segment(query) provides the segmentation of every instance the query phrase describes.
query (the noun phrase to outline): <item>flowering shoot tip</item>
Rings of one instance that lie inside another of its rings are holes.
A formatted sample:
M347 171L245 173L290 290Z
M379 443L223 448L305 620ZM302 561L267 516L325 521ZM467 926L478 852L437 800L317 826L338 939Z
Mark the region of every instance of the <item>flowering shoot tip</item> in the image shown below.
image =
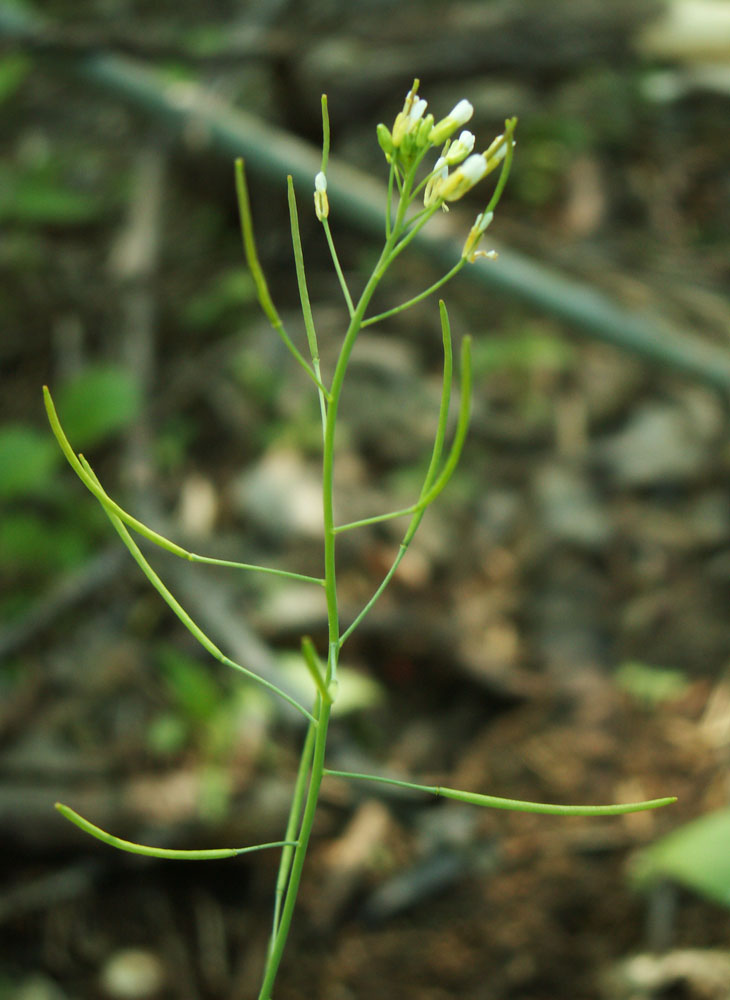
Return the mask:
M391 128L381 123L377 127L378 142L391 168L390 185L397 184L403 202L409 207L415 196L422 192L425 218L419 224L419 229L438 207L448 212L450 203L461 199L481 180L501 165L502 171L490 204L491 209L496 206L505 184L515 143L513 134L518 120L513 117L505 120L503 132L495 137L482 153L475 153L476 138L473 132L462 127L472 118L475 109L468 99L459 100L445 117L435 122L432 114L427 112L428 102L418 94L419 81L416 77ZM485 212L478 217L465 242L462 258L471 261L477 256L495 257L492 252L478 251L478 245L492 218L492 212ZM425 154L434 146L442 149L435 163L420 180L416 176L416 169L424 160ZM390 217L386 223L386 233L390 234Z

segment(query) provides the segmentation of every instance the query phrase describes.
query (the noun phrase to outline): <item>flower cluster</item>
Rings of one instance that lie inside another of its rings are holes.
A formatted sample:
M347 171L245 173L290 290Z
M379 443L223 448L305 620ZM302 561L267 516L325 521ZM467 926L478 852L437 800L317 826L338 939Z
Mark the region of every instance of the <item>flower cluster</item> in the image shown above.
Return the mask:
M415 79L391 128L382 123L377 126L377 139L391 170L389 192L397 184L404 218L416 197L423 197L423 208L418 216L420 226L439 208L448 212L449 203L459 200L502 163L503 168L490 202L478 216L467 237L461 259L471 262L481 257L494 258L495 251L483 252L477 248L489 224L505 183L515 142L513 135L517 122L516 118L507 119L503 133L499 134L483 152L474 152L476 141L474 133L461 127L471 120L475 110L469 100L461 99L444 118L436 121L433 114L427 113L428 102L418 95L419 80ZM321 171L315 178L314 202L317 218L325 224L329 213L326 175ZM429 150L442 147L432 168L423 176L418 172Z
M418 97L419 82L417 78L406 97L402 111L397 114L391 131L383 123L377 126L378 140L389 163L396 163L404 169L420 159L422 154L430 148L449 140L452 134L473 116L473 107L469 101L461 100L446 117L436 123L433 114L426 114L427 101ZM464 148L462 159L473 149L474 136L465 130L454 145L458 147L456 154L457 158ZM448 162L458 162L458 158Z
M419 82L416 78L391 129L382 123L377 126L378 141L401 186L409 186L415 179L415 172L430 149L442 145L439 157L425 179L415 189L423 192L423 202L426 209L442 208L446 212L449 203L459 200L479 182L497 168L514 146L513 133L517 119L509 119L502 134L498 135L483 152L474 152L476 139L473 133L464 128L454 140L453 135L472 118L474 108L468 100L461 99L446 116L438 121L427 110L427 101L417 95ZM491 207L479 215L466 241L463 256L470 261L483 254L476 247L492 217Z

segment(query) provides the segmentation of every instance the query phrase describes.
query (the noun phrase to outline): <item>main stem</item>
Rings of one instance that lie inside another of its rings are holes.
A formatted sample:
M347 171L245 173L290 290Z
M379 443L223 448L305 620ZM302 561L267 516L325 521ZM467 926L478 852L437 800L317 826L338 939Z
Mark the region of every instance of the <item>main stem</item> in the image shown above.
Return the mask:
M328 625L328 650L326 685L330 684L336 676L340 645L340 628L338 608L336 571L336 540L334 510L334 461L337 414L348 363L371 299L391 260L395 246L402 233L408 201L405 190L392 231L352 315L340 352L331 384L324 423L322 489L324 540L324 575ZM267 960L258 1000L271 1000L271 994L288 936L316 811L321 784L324 774L326 739L332 707L332 698L321 698L316 716L316 733L309 782L297 844L293 858L283 907Z

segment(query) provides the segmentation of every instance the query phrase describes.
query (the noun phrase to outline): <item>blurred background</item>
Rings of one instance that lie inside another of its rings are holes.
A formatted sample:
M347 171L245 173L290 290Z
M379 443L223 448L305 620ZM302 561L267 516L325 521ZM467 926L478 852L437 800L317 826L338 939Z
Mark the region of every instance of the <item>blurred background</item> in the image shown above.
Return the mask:
M294 174L312 299L327 372L343 333L344 309L311 199L321 134L320 93L328 92L332 127L331 227L352 289L376 259L386 167L374 137L377 122L391 124L415 75L437 119L467 96L481 149L514 113L520 118L513 174L485 244L499 247L499 261L475 263L445 290L455 336L474 335L475 415L459 472L426 520L391 587L346 647L341 710L331 736L330 765L532 800L598 803L678 794L674 808L615 819L571 820L494 812L327 782L276 1000L557 998L730 996L727 764L730 751L730 499L728 492L730 137L730 4L725 0L362 2L279 0L146 3L129 0L0 1L0 691L0 998L57 1000L80 997L245 1000L256 995L267 940L277 855L193 865L131 858L88 839L52 811L58 798L119 836L176 847L242 845L281 837L302 734L298 720L206 656L148 585L58 451L45 422L40 386L50 384L67 432L118 502L195 552L320 574L319 415L312 388L261 316L240 249L232 157L246 155L260 257L287 327L301 337L284 176ZM441 349L438 310L433 300L364 332L353 358L339 437L339 521L410 504L419 490L439 404ZM226 652L295 692L307 689L296 655L300 635L327 636L322 595L291 581L190 566L155 550L149 556L177 597ZM477 194L434 223L435 238L403 258L378 299L385 310L418 293L446 271L482 203ZM402 527L393 521L341 537L340 574L343 619L353 618L396 555Z

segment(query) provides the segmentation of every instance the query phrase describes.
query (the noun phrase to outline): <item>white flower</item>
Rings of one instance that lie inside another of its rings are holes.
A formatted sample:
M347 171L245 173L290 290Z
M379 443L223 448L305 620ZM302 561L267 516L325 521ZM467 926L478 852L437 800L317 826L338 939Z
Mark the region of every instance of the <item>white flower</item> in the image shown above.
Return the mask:
M408 117L411 122L419 121L423 116L427 107L427 101L424 99L417 99L414 103L408 113Z
M471 189L487 173L487 161L483 154L472 154L447 179L441 182L438 193L440 197L447 201L454 201L459 199Z
M469 101L462 98L452 110L451 115L459 124L463 124L470 119L473 113L473 107Z
M439 145L452 135L455 130L469 121L473 114L473 107L467 99L461 99L447 116L434 125L429 136L430 142L434 145Z

